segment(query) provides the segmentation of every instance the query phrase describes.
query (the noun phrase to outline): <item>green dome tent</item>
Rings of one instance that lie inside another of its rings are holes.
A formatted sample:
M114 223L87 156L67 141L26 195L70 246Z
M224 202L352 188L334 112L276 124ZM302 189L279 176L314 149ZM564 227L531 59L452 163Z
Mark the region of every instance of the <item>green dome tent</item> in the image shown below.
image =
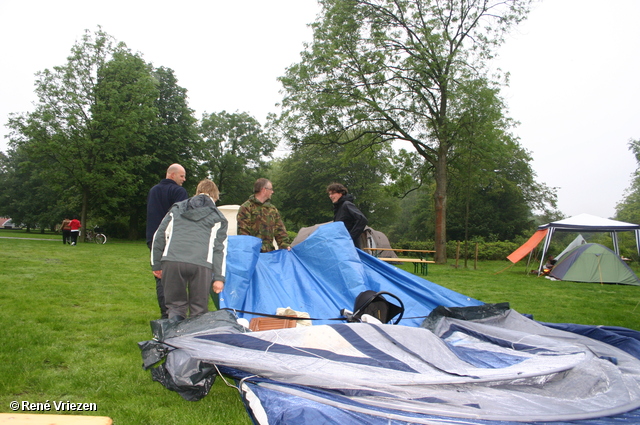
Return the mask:
M630 268L610 249L602 245L595 243L590 243L579 246L563 256L563 257L552 269L550 276L559 280L579 282L612 283L634 285L640 286L640 280Z

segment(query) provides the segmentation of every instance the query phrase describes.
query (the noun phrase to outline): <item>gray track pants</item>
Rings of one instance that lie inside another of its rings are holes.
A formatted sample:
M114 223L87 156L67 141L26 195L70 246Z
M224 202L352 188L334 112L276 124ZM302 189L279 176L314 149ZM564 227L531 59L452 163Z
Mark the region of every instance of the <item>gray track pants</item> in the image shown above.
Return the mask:
M165 302L168 312L169 319L179 316L183 318L188 317L188 311L190 314L190 318L208 312L208 297L213 275L211 268L182 262L162 261L162 285L164 289Z

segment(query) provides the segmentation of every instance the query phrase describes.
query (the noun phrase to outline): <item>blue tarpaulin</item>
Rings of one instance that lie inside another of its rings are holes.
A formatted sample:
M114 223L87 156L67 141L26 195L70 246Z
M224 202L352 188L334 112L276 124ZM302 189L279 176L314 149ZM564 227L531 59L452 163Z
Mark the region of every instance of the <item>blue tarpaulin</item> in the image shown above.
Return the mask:
M406 326L419 326L427 315L440 304L447 307L481 305L481 302L433 283L378 260L369 254L355 248L342 221L321 226L302 243L295 246L291 251L281 250L260 254L261 239L249 236L230 236L228 248L227 280L220 298L220 307L267 314L275 314L277 308L289 307L296 311L309 313L313 318L326 319L339 317L342 308L353 309L355 299L361 292L368 290L389 292L401 299L405 307L404 319L399 323ZM240 317L251 319L254 315L238 313ZM315 322L316 324L331 323L327 320Z

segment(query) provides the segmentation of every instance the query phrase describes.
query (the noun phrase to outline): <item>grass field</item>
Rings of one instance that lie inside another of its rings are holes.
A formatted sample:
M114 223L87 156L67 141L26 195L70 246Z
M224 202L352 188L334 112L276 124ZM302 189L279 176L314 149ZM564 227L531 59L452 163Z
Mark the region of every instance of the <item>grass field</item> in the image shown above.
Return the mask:
M81 243L74 247L63 245L57 236L0 230L0 320L3 332L0 348L0 412L11 412L11 401L38 403L54 402L95 403L97 411L85 414L111 417L115 424L251 424L236 390L217 379L210 394L199 402L188 402L152 380L148 371L144 371L137 343L151 338L149 321L158 317L154 282L148 266L148 249L143 242L109 242L105 245ZM430 265L428 280L485 302L509 302L516 311L532 314L539 321L621 326L640 330L640 287L556 282L526 274L523 264L505 270L510 262L481 262L477 269L439 265Z

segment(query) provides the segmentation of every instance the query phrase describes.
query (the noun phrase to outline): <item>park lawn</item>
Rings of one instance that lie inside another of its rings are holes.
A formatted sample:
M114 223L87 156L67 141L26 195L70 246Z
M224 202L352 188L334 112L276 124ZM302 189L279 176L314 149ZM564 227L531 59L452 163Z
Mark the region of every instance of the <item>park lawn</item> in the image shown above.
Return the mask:
M464 263L460 262L458 267L454 267L452 260L446 265L429 265L429 272L425 278L442 286L486 303L509 302L511 308L521 313L532 315L535 320L543 322L617 326L640 330L640 286L554 281L527 272L524 261L513 266L507 260L479 262L475 268L474 263L470 261L465 269ZM411 264L400 266L407 271L413 270ZM634 264L631 268L639 275L638 266ZM527 270L536 269L536 263Z
M48 235L55 240L25 240L0 238L0 319L4 333L0 349L0 412L10 412L10 401L96 403L98 410L88 414L111 417L115 424L251 424L236 389L227 386L218 378L209 395L199 402L187 402L177 394L152 381L149 371L144 371L137 343L151 338L149 321L158 317L154 283L148 264L149 251L143 242L109 242L105 245L81 243L74 247L63 245L57 236ZM428 279L445 287L485 302L509 302L516 311L531 314L540 321L622 326L640 330L640 287L619 285L582 284L566 282L554 282L525 273L523 264L505 270L509 262L482 262L475 270L472 263L468 268L446 265L430 265Z
M137 343L152 338L149 321L158 318L159 312L155 295L155 282L149 268L149 251L144 243L108 243L104 245L80 243L76 246L63 245L61 241L5 239L0 238L0 322L4 328L0 353L0 412L10 413L10 401L41 403L49 402L96 403L98 411L84 413L94 416L109 416L116 424L199 424L208 423L231 424L251 424L236 389L227 386L218 378L209 395L199 402L189 402L152 380L149 372L142 369L142 360Z

